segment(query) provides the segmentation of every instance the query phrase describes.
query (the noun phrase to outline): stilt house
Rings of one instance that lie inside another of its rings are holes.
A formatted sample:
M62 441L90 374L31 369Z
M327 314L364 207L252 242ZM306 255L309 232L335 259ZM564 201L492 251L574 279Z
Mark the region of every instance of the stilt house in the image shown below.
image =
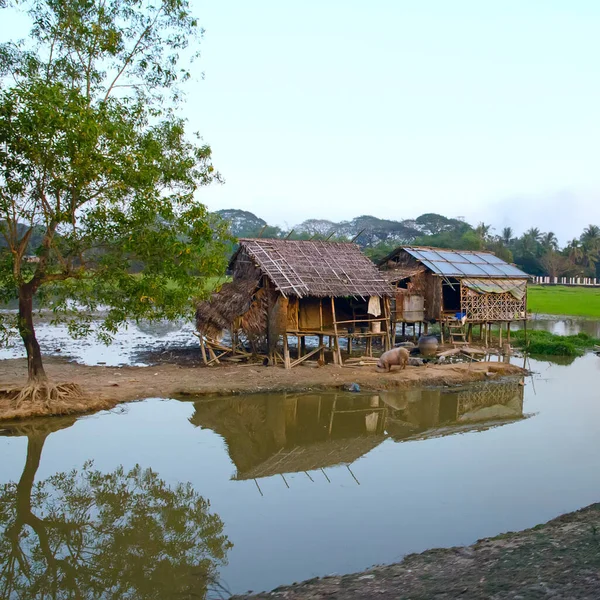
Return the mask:
M488 326L493 323L500 324L500 332L504 323L510 332L510 322L527 320L527 286L529 275L491 253L441 249L425 247L400 247L383 259L379 266L387 281L395 287L395 305L392 316L393 329L395 323L427 323L441 322L443 337L445 328L451 342L464 341L471 333L473 324Z
M371 352L373 339L379 339L385 349L390 347L390 301L394 291L383 275L355 244L320 241L303 241L272 239L240 239L238 249L230 261L232 282L225 285L207 301L198 304L196 318L198 333L207 364L220 358L217 351L249 353L267 356L273 365L280 362L288 369L311 357L324 359L326 337L336 363L342 363L340 338L345 338L351 351L353 341L366 341L367 353ZM318 338L318 346L306 352L306 337ZM224 331L230 332L231 346L218 341Z

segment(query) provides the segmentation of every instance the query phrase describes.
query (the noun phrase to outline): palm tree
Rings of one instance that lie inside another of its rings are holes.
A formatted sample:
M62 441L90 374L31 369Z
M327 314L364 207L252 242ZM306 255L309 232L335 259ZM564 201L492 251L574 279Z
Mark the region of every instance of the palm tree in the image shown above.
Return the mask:
M600 227L593 225L589 225L583 232L580 238L583 252L583 264L587 267L589 276L594 276L596 273L596 265L600 260Z
M533 227L532 227L523 235L527 236L536 242L540 242L541 240L542 234L539 228Z
M547 232L549 233L542 234L541 241L542 246L547 250L554 250L554 251L558 250L558 240L556 236L553 232Z
M475 227L475 231L478 236L481 240L486 241L489 239L490 230L492 229L491 225L487 225L483 222L480 222L476 228Z
M575 238L568 243L566 248L568 257L574 264L579 264L583 257L583 252L581 244L579 239Z
M506 227L502 229L501 240L507 247L511 244L513 236L513 229L510 227Z
M594 225L590 225L586 228L585 228L581 236L581 241L584 246L593 247L597 247L600 243L600 227Z

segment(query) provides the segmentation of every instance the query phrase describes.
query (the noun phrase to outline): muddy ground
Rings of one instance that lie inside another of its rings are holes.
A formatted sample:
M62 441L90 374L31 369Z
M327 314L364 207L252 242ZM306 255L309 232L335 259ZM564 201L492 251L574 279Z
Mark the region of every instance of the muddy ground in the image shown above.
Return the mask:
M482 540L471 546L446 549L436 549L408 556L400 563L349 575L320 578L252 596L237 596L233 598L304 600L364 600L387 598L418 600L446 600L453 599L476 600L522 600L550 598L557 600L597 600L600 596L600 504L594 504L582 510L562 516L547 523L522 532L505 534L492 538Z
M78 384L87 393L87 401L74 403L72 409L63 404L58 414L108 408L118 403L153 397L172 397L294 391L293 392L341 389L355 383L367 390L380 390L429 385L458 385L504 375L518 375L524 372L514 365L495 362L464 363L408 367L402 372L397 366L389 373L377 373L374 366L353 367L323 366L300 366L291 370L254 364L221 365L211 367L165 363L147 367L121 367L85 366L57 358L46 358L45 363L46 371L53 382L69 382ZM24 386L26 379L27 365L25 359L0 360L0 389ZM0 397L0 419L33 417L26 403L17 409L11 400ZM34 415L55 414L51 405L39 409Z

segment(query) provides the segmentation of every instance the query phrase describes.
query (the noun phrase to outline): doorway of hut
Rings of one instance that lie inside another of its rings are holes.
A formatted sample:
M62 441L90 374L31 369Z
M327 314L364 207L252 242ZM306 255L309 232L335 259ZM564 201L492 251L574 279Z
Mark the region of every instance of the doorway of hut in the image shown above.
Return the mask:
M442 282L442 286L443 308L444 312L458 313L461 309L461 305L460 282L456 279L450 278Z

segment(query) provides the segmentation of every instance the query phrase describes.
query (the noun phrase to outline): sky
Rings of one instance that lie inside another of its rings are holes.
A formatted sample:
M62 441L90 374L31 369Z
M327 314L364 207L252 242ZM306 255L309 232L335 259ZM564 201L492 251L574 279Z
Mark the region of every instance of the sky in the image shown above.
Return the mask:
M596 0L440 0L416 1L293 0L191 0L205 32L201 57L182 112L213 150L214 163L226 182L198 192L210 209L235 208L249 210L273 224L291 226L310 217L344 221L363 214L398 220L430 212L492 224L497 232L510 225L519 233L532 226L555 232L563 244L591 223L600 224L600 76L600 3ZM2 38L12 34L13 26L6 18L0 25Z

